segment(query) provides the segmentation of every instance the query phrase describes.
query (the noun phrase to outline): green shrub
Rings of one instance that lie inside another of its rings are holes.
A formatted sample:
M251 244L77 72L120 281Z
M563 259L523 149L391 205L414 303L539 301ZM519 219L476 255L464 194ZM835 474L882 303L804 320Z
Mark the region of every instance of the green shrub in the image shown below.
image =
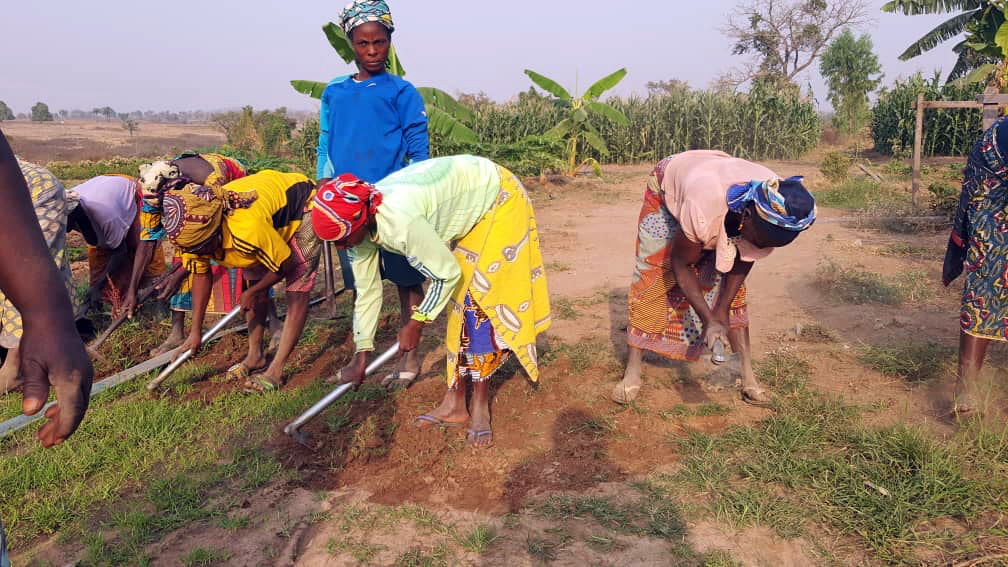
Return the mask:
M161 158L157 157L136 158L116 157L95 161L87 160L76 162L56 161L50 162L45 166L53 175L62 180L83 180L102 175L115 174L128 175L134 177L139 176L139 166Z
M945 183L932 183L928 186L929 198L929 204L932 210L941 213L951 213L955 211L958 205L960 193L960 189Z
M830 151L825 154L819 168L825 177L831 182L838 183L846 180L848 174L848 170L852 163L852 159L845 153L838 151Z

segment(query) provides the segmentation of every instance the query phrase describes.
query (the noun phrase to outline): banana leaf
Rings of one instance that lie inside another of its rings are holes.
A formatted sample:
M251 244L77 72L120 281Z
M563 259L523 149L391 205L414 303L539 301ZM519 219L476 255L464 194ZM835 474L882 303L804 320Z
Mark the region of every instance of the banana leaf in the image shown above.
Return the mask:
M469 125L475 123L475 116L469 108L459 103L447 93L442 90L432 87L418 87L417 89L420 93L428 107L433 106L448 113L449 115L465 124Z
M295 90L316 99L320 99L327 85L327 83L315 81L303 80L291 80L290 83Z
M543 134L544 138L555 140L562 139L570 133L574 127L573 121L569 118L565 118Z
M476 133L467 126L443 110L435 106L427 105L426 109L428 121L428 128L430 132L443 138L453 142L464 143L478 143L478 138Z
M588 88L582 97L586 101L594 101L603 93L618 84L624 78L627 73L626 68L622 68L617 71L601 79Z
M582 134L586 141L602 156L608 156L609 151L605 143L598 132L590 124L586 124L586 127Z
M625 115L617 109L606 103L594 101L592 102L586 103L585 107L593 112L610 120L622 126L626 126L629 125L629 121Z
M533 82L551 94L560 99L569 100L573 99L572 95L566 91L563 87L556 82L542 75L528 69L524 70L524 72Z

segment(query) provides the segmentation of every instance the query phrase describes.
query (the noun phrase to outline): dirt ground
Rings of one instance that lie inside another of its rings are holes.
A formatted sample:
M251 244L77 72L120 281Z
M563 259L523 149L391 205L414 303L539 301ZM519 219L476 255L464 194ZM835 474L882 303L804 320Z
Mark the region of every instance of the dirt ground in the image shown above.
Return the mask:
M592 525L581 520L551 522L529 511L549 495L570 493L632 499L634 482L675 467L678 456L673 441L694 432L720 432L767 417L771 411L742 404L737 389L712 387L703 380L706 364L682 365L645 357L645 383L638 406L619 408L606 395L621 376L625 353L626 306L641 197L650 166L606 167L608 182L582 181L530 186L541 233L551 297L577 306L576 318L556 318L542 345L546 362L539 385L530 384L519 367L510 363L493 384L494 448L478 452L464 447L464 428L420 431L413 426L415 416L434 407L443 395L443 349L436 346L439 327L428 332L422 376L409 388L392 396L360 400L324 415L306 428L317 448L311 451L283 436L279 422L266 446L293 475L260 489L241 508L254 520L250 528L233 532L205 523L193 523L148 546L155 565L178 565L193 548L210 547L228 552L220 565L272 565L392 564L412 549L435 551L440 531L418 521L381 523L376 513L418 504L456 526L494 525L498 542L484 550L454 556L457 563L483 565L533 565L531 532L563 528L573 535L552 562L558 565L665 565L671 560L669 541L626 534L617 550L587 544ZM821 208L819 222L792 245L778 250L757 265L748 280L753 350L757 358L786 344L800 350L812 366L814 387L860 403L889 403L877 418L880 422L904 420L943 432L953 427L941 417L950 394L940 381L917 389L868 369L843 352L864 345L893 345L912 337L954 345L959 292L939 285L945 232L898 237L834 221L842 212ZM722 550L743 565L818 565L823 545L843 564L865 559L840 541L817 541L814 534L786 540L767 528L734 529L710 517L688 520L682 541L697 551ZM842 304L824 295L815 282L816 269L826 259L876 272L926 271L931 292L929 301L899 306ZM3 125L23 148L54 136L81 137L80 130L107 128L114 144L129 145L128 136L114 124L93 123L74 125ZM344 334L329 339L330 348L305 364L291 382L293 388L329 374L346 361L352 352ZM839 337L840 349L795 342L796 325L820 325ZM804 174L813 192L823 183L814 161L766 163L782 176ZM693 406L714 402L729 409L725 415L665 419L661 412L680 405ZM906 241L935 252L927 259L892 258L875 253L882 245ZM53 542L35 549L37 561L72 562L79 550ZM216 347L211 364L221 372L243 347L237 336ZM363 561L340 543L363 535L375 551ZM386 317L377 343L379 349L393 341L394 319ZM211 397L227 386L207 381L189 395ZM589 352L589 364L577 364L576 348Z
M114 156L148 156L172 153L197 148L220 145L225 141L224 135L211 124L175 124L140 122L132 137L119 121L73 121L40 123L20 120L0 123L0 128L8 138L16 153L26 160L44 164L54 161L72 161L105 159Z

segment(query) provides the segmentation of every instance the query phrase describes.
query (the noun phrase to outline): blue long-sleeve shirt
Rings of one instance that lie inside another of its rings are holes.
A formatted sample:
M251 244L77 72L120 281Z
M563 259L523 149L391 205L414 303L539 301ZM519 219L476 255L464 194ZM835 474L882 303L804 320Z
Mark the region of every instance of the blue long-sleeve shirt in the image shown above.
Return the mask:
M317 179L331 178L344 173L351 173L366 182L374 183L412 162L424 160L429 157L428 123L423 99L413 85L397 76L385 73L362 82L356 82L349 76L338 77L328 84L321 98L320 133L318 148Z

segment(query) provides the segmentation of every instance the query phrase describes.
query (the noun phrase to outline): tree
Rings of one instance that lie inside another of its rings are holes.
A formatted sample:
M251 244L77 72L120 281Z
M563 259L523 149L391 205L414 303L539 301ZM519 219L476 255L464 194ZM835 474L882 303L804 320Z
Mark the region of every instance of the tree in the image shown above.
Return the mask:
M743 0L735 9L723 31L734 43L732 54L751 56L738 78L740 83L761 76L789 82L812 64L841 28L860 26L868 21L866 0Z
M428 127L431 134L440 136L453 142L477 142L477 134L467 125L475 122L475 117L468 108L460 104L444 91L431 87L418 87L419 91L424 100L428 119ZM323 26L323 31L331 45L346 63L355 62L355 54L349 39L340 27L332 21ZM317 99L321 98L327 83L315 81L292 80L291 84L295 90ZM390 46L389 56L386 63L387 71L393 75L404 76L405 72L395 50L394 46Z
M668 80L650 81L645 84L649 95L657 96L668 95L678 93L691 91L688 82L678 79L672 79Z
M987 0L891 0L881 7L885 12L909 15L952 13L956 14L927 33L912 44L899 56L899 60L909 60L965 33L965 37L951 48L958 57L945 82L965 78L969 81L982 81L986 79L999 61L1003 59L1008 42L1008 26L1005 22L1004 2Z
M0 122L7 120L13 120L15 117L14 113L6 103L0 100Z
M868 94L879 86L882 77L880 63L873 51L873 44L868 34L863 34L857 39L849 29L845 29L824 51L820 63L820 71L827 82L829 100L835 111L834 125L845 134L857 133L865 124L869 115Z
M111 119L115 118L117 114L113 108L106 106L100 110L101 114L105 117L106 121L110 121Z
M37 122L53 121L53 117L47 105L42 102L37 102L31 109L31 120Z
M579 162L578 158L581 140L592 147L602 156L608 155L608 148L598 132L588 121L589 113L595 114L624 126L628 125L629 121L623 113L614 107L598 100L603 93L617 85L626 76L626 69L621 69L601 79L592 85L579 97L574 97L555 81L533 71L526 69L525 74L538 86L556 97L558 104L567 109L567 116L551 129L544 134L544 138L564 141L566 146L567 160L567 176L574 177L579 166L589 164L597 175L601 177L601 165L593 158L588 158Z

